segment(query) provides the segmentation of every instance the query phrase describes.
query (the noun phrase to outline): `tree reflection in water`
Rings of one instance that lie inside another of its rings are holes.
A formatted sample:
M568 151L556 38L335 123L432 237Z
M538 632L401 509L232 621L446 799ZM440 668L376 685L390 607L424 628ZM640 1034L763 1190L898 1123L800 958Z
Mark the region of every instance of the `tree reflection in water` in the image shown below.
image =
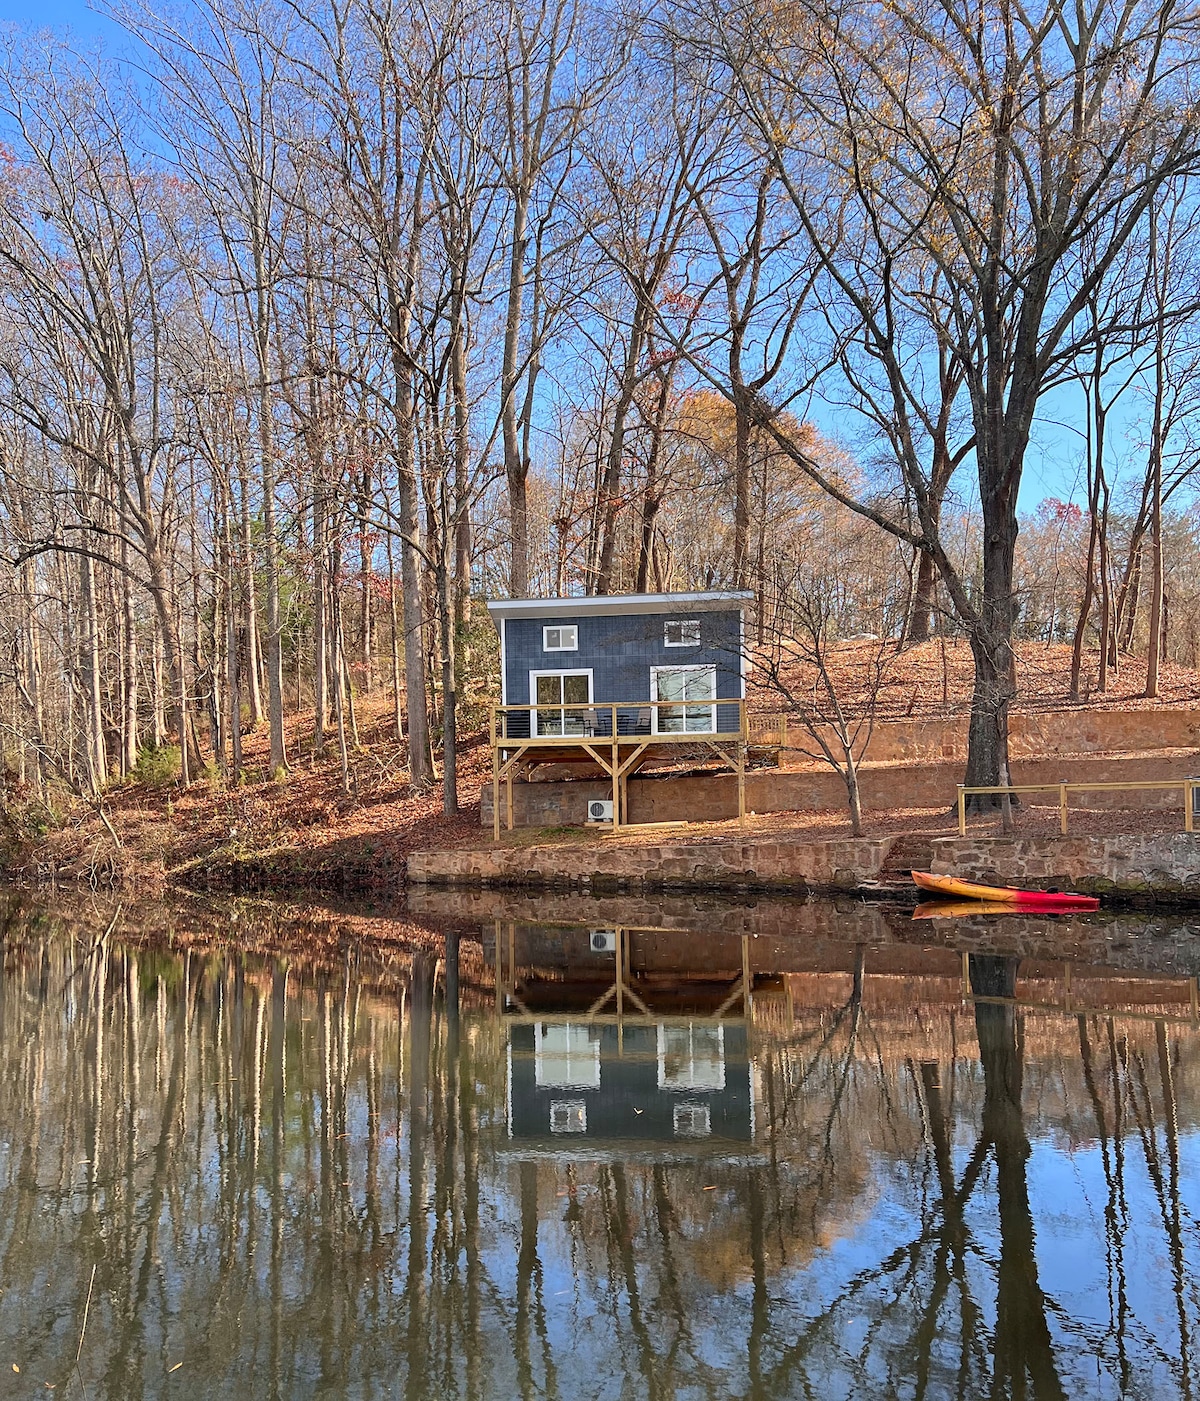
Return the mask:
M124 946L116 935L69 936L44 923L7 927L0 990L0 1366L24 1385L112 1398L184 1392L209 1396L652 1397L1191 1395L1195 1356L1198 1182L1188 1163L1200 1116L1200 1043L1191 1024L1166 1019L1030 1013L1013 1006L1016 962L971 956L973 1010L916 986L903 1007L871 1000L871 950L858 948L839 1003L805 1006L751 1028L748 1060L739 1016L727 1018L719 1075L728 1094L752 1086L754 1127L746 1135L602 1140L566 1134L525 1141L513 1125L515 1027L494 1012L477 945L456 936L400 959L392 985L354 972ZM79 1378L73 1369L93 1265L97 1270ZM599 1040L599 1086L612 1082L616 1041ZM619 1051L633 1064L640 1052L630 1019Z

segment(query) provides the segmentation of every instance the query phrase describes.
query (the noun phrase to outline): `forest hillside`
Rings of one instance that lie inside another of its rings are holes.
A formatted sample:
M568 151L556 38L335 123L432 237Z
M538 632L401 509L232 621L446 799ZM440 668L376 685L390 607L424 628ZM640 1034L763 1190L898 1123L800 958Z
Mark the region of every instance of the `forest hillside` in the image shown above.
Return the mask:
M762 713L805 711L814 683L883 719L970 704L966 784L1009 783L1008 717L1026 706L1188 701L1200 655L1200 320L1200 109L1190 85L1198 55L1194 15L1163 0L988 7L970 20L911 0L625 6L605 0L149 1L112 7L105 42L14 26L0 45L0 752L6 818L18 844L98 823L113 854L135 847L131 826L153 827L170 870L214 845L272 846L285 831L353 835L371 803L394 836L443 816L447 834L470 825L498 659L484 600L736 589L753 594L751 643Z

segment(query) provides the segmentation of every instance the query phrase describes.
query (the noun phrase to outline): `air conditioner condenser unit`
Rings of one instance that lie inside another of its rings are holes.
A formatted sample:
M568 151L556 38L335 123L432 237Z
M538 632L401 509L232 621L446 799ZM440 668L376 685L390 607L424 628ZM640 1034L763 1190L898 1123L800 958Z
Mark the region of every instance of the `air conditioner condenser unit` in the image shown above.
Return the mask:
M587 822L592 823L612 823L614 816L614 805L612 800L589 800L587 804Z
M612 929L594 929L589 931L590 950L594 953L615 953L617 941L616 931Z

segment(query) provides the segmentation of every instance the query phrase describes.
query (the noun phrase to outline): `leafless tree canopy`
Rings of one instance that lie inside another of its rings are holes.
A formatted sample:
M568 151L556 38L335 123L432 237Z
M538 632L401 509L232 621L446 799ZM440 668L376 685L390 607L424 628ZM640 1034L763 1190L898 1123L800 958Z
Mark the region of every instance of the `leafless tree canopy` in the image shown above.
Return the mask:
M1200 648L1200 586L1194 508L1198 344L1196 8L1165 1L961 5L683 0L638 14L594 0L212 1L119 9L128 40L109 53L76 50L55 35L9 32L0 59L0 702L7 783L64 784L95 801L115 775L176 763L185 782L211 767L238 781L246 726L269 726L271 769L287 769L286 714L310 709L316 747L336 742L348 792L361 696L384 692L416 787L442 780L446 809L455 810L458 734L492 681L492 641L475 600L488 595L752 587L757 597L753 642L767 659L804 636L811 581L821 580L821 643L866 632L902 647L938 632L966 637L976 666L968 781L1003 781L1017 638L1074 644L1071 690L1103 691L1117 667L1142 666L1152 696L1163 659L1195 664ZM1060 485L1039 507L1026 464Z

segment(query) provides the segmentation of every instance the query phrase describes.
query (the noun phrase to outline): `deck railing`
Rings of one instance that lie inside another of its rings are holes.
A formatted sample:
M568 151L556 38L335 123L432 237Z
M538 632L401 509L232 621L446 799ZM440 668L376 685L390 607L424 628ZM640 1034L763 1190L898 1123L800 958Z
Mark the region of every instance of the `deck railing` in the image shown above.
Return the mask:
M969 795L1015 795L1043 792L1057 793L1060 816L1060 830L1062 835L1068 834L1068 799L1071 792L1096 792L1100 791L1131 792L1150 790L1182 791L1184 800L1184 831L1194 832L1197 813L1197 796L1200 792L1200 777L1175 780L1166 779L1123 782L1075 782L998 786L974 786L958 785L957 807L959 836L966 836L966 800Z
M633 701L512 705L494 706L491 718L491 744L541 745L562 747L574 743L601 740L606 742L695 743L710 738L747 741L749 734L746 704L741 700L719 698L715 700L661 701Z

